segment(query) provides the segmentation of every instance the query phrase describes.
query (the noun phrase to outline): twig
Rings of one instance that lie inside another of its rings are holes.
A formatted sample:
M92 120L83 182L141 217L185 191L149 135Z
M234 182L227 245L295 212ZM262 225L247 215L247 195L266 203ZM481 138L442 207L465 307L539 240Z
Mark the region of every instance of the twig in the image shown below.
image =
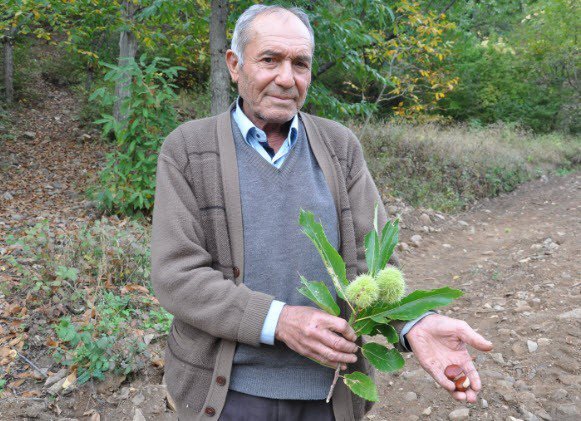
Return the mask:
M26 357L22 354L20 352L16 351L19 357L21 358L27 363L35 369L43 378L47 378L48 376L44 373L42 371L39 367Z
M326 403L329 403L333 393L335 387L339 377L340 370L341 364L339 363L336 368L334 378L328 394L326 399Z

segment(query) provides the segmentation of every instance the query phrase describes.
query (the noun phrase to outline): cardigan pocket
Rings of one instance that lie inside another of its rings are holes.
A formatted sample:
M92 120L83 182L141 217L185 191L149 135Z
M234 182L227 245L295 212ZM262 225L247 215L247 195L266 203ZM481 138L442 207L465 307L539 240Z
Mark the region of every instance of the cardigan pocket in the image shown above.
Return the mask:
M169 393L179 406L187 408L195 412L201 411L211 385L216 353L210 350L219 345L219 340L201 331L196 341L188 337L193 333L189 331L197 329L185 327L186 331L182 331L184 323L174 322L168 336L164 368L167 387ZM204 355L212 355L211 359L207 361L200 359Z

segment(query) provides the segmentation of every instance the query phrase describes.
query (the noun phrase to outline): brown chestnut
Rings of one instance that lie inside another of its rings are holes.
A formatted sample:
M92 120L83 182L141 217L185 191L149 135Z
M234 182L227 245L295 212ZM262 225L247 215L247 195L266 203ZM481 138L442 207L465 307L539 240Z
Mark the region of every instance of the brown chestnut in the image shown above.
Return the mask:
M464 376L455 381L454 384L455 382L456 391L464 392L468 389L470 385L470 381L468 377Z
M444 370L444 375L455 384L455 390L463 392L467 390L470 385L470 381L460 366L454 364L446 367L445 372Z

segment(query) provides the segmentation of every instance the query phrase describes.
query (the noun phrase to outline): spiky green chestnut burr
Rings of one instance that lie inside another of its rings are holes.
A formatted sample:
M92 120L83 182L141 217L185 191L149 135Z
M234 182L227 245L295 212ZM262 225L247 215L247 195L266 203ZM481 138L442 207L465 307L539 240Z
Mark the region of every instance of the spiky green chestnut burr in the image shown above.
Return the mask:
M375 279L379 290L379 298L384 302L388 304L395 304L403 298L405 291L405 282L402 271L394 267L388 267L378 272Z
M368 274L362 274L347 286L345 293L348 300L359 308L365 308L371 305L379 299L379 291L378 286L374 278Z

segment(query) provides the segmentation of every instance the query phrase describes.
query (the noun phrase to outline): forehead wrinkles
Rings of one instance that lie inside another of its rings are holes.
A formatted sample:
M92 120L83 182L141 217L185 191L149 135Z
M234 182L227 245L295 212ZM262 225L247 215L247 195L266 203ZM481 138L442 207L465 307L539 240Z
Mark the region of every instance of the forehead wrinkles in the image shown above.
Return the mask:
M257 53L257 55L261 55L267 52L271 52L281 56L289 56L292 58L298 57L312 59L312 54L310 42L304 42L304 40L297 40L296 42L286 39L281 39L278 37L269 37L260 41Z

